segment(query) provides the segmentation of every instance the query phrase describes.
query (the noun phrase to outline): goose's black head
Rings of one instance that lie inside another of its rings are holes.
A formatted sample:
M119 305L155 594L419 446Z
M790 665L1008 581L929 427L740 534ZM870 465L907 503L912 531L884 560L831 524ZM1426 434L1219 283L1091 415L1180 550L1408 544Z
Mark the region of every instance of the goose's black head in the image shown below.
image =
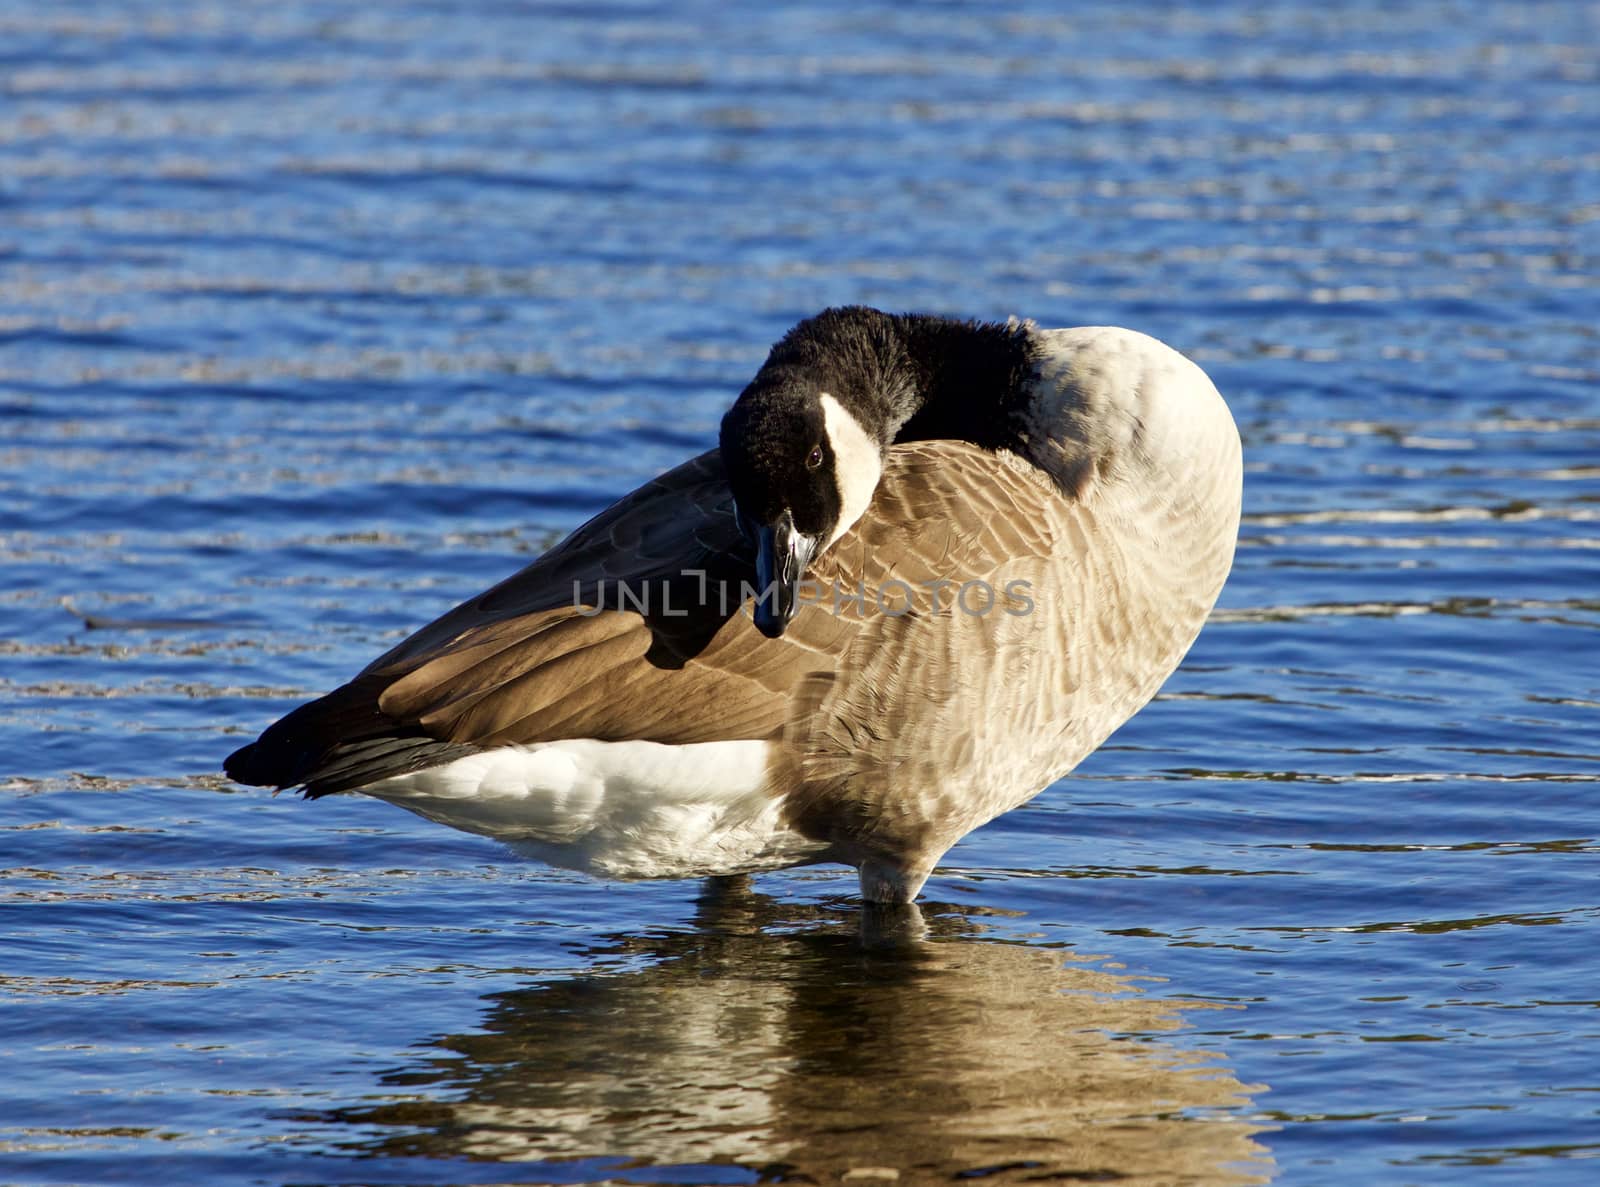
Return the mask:
M799 585L812 559L844 534L864 514L881 475L885 451L908 413L914 395L895 318L868 308L831 309L796 326L773 350L765 364L726 415L721 426L720 449L742 528L757 546L755 623L769 638L781 635L798 608Z

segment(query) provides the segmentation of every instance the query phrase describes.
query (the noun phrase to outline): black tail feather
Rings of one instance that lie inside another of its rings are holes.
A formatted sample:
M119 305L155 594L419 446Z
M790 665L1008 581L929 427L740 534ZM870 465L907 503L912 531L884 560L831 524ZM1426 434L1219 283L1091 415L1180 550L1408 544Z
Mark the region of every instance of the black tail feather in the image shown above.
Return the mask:
M393 720L378 709L378 697L388 681L360 678L320 698L301 706L267 729L258 740L234 752L223 762L226 775L240 783L278 788L303 787L310 798L351 790L391 776L435 766L474 751L477 747L430 738L418 725Z

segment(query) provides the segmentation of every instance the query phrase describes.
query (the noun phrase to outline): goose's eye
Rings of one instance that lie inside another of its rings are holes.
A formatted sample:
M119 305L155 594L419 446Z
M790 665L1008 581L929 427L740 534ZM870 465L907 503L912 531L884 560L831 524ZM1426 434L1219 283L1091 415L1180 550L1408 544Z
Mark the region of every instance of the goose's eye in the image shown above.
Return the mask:
M815 445L806 458L806 465L808 469L814 470L820 467L823 461L823 451L821 445Z

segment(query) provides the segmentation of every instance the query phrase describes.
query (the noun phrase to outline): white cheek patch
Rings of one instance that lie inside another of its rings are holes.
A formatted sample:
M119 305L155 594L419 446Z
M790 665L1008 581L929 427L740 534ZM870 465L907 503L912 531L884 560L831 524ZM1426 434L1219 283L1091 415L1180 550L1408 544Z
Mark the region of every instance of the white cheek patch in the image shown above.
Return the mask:
M819 397L823 409L825 430L834 462L835 479L841 508L840 517L831 537L823 543L822 548L830 547L859 520L870 504L882 473L882 461L878 445L859 423L833 396L824 392Z

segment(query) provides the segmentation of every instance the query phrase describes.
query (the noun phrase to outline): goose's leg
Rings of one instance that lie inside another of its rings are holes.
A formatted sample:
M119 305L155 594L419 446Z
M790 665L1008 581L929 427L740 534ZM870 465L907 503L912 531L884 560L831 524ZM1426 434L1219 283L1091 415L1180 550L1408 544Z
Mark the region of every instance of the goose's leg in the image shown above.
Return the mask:
M749 874L705 877L695 901L695 926L705 933L744 934L758 930L763 926L771 912L771 900L755 892Z
M913 902L931 873L937 859L921 860L895 860L869 856L859 867L860 890L863 901L885 904L908 904Z
M712 875L704 878L698 900L703 903L712 903L746 897L751 893L752 887L751 875L744 873L727 875Z

